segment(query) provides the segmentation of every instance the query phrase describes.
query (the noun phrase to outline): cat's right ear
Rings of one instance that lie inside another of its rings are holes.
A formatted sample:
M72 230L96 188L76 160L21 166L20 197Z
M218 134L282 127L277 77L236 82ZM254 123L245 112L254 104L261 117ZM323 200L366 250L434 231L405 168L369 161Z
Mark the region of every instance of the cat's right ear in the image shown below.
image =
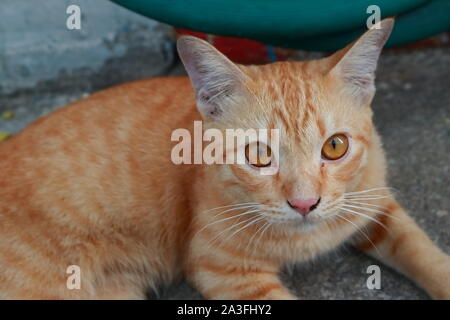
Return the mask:
M231 103L235 102L243 86L245 75L239 68L215 48L205 41L195 37L189 36L185 36L178 39L177 44L178 53L185 67L196 93L197 106L199 111L205 119L216 119L220 114L223 108Z
M377 64L378 59L382 49L388 38L394 26L394 18L386 18L376 24L370 29L364 33L361 37L351 44L334 54L331 58L338 61L330 72L333 77L342 81L348 93L359 100L364 104L371 101L375 92L375 87L374 83Z

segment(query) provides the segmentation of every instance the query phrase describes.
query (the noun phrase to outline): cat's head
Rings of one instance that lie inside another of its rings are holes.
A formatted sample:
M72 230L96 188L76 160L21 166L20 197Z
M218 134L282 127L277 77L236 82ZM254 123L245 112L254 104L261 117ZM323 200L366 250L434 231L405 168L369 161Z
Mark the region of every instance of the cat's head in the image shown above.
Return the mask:
M359 183L363 171L368 162L368 151L372 142L373 132L371 102L375 93L374 76L379 55L393 27L394 19L385 19L361 36L358 40L327 58L306 62L280 62L262 66L243 66L234 64L206 42L193 37L183 37L178 40L178 49L196 93L197 106L204 122L204 128L213 127L225 133L225 129L279 129L279 144L276 149L261 142L252 144L260 155L244 164L217 165L216 185L227 189L226 193L237 203L256 203L265 205L264 218L274 222L305 225L313 225L334 213L337 200L350 191ZM261 174L261 170L267 166L276 167L276 173L271 175ZM248 145L237 146L249 158Z

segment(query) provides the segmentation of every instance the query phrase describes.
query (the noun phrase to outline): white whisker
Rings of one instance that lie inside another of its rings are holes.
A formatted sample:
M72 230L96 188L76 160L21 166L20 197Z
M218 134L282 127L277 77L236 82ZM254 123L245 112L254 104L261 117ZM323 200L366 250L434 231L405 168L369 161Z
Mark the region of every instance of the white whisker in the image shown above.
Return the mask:
M346 208L342 208L341 206L340 210L343 210L349 213L353 213L355 215L359 216L364 217L376 223L381 226L388 232L390 232L385 225L378 220L374 218L363 213Z
M247 251L249 249L250 245L255 238L258 233L268 224L270 223L267 221L259 227L249 240L249 242L248 243L245 251Z
M204 230L205 229L211 226L228 220L237 218L241 216L246 215L259 211L259 209L252 209L242 213L228 217L222 219L216 220L207 224L197 232L194 236L194 237Z
M267 229L269 229L272 225L271 221L270 223L269 221L266 227L264 227L264 228L257 239L256 238L255 245L256 245L260 242L258 241L262 241L261 240L263 236L263 235Z
M218 234L211 240L210 239L210 244L219 239L224 234L230 231L236 227L242 224L247 223L252 220L259 217L259 215L255 216L252 216L238 223L235 223L225 229Z
M366 193L374 191L385 190L394 190L394 188L388 187L377 187L379 188L374 188L360 191L354 192L343 193L345 194L343 195L353 195Z
M324 211L328 211L335 206L340 203L343 199L344 198L338 198L336 199L330 203L329 203L327 207L322 210Z
M365 210L369 212L375 213L377 214L386 216L391 218L399 220L398 219L398 218L394 216L389 214L382 211L377 210L369 208L358 206L347 204L344 203L343 206L346 207L357 209L361 209Z
M370 242L380 256L382 256L381 253L376 246L372 241L369 236L358 227L355 223L348 219L338 214L336 214L336 216L352 224L356 229L359 232Z
M226 208L234 207L244 205L256 205L260 203L254 202L248 202L246 203L241 203L228 205L222 206L217 207L205 210L204 213L215 210L219 209Z
M364 205L377 208L383 209L387 210L387 207L374 204L370 203L354 201L350 200L346 200L348 201L344 201L352 204L357 204Z
M238 233L243 230L258 222L262 220L264 220L264 218L263 214L258 214L260 215L255 216L256 218L249 222L245 225L232 233L232 234L222 241L223 242L225 242L229 240Z
M390 195L377 195L373 196L366 196L368 197L362 196L356 196L344 197L344 199L349 200L374 200L388 198L393 197Z
M237 207L225 210L218 213L213 216L214 217L215 217L219 216L228 212L244 209L251 208L255 208L262 205L245 205L243 206Z

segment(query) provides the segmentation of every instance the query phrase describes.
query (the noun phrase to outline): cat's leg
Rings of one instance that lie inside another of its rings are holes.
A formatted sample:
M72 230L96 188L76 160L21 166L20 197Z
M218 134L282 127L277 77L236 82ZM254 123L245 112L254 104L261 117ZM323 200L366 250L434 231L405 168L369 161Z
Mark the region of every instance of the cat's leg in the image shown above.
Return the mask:
M145 291L143 289L137 288L134 286L125 287L127 286L112 286L106 288L103 290L98 292L92 299L97 300L142 300L146 299Z
M87 300L143 300L147 298L146 293L146 283L139 283L139 279L134 278L131 276L116 275L114 276L110 276L103 278L101 282L97 281L103 277L96 277L88 280L81 284L80 289L64 290L61 294L61 299L76 300L80 299Z
M11 290L7 293L0 292L0 299L27 300L107 300L141 300L146 299L145 290L133 285L109 285L93 291L94 292L86 292L86 290L80 289L71 289L73 290L57 288L61 286L52 287L51 284L47 284L46 290L40 290L36 289L32 290Z
M377 258L386 264L406 275L426 290L433 298L442 299L450 299L450 257L438 248L425 233L394 199L383 202L384 211L384 215L377 215L377 219L381 224L372 224L369 236L371 242L363 239L357 243L357 247L372 256Z
M270 268L265 268L264 266L254 267L246 267L208 259L208 261L200 262L191 267L187 273L187 278L200 292L207 299L255 300L263 299L276 300L288 300L297 299L283 285L278 277L277 270Z

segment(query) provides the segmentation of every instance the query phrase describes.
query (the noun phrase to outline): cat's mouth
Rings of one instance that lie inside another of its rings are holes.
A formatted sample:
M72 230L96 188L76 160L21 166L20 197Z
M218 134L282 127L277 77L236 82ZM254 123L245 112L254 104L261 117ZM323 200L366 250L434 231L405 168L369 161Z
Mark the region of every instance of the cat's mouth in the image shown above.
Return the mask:
M268 221L277 224L283 227L292 228L302 231L305 230L305 231L317 227L324 221L323 217L315 215L300 215L296 212L292 210L288 210L291 212L285 212L286 214L282 216L279 215L268 217L267 218Z
M322 207L326 205L328 199L323 200L319 197L315 201L295 201L297 202L285 200L285 203L259 205L262 206L262 210L258 211L260 221L265 221L271 225L280 227L281 228L293 229L297 231L307 231L320 226L327 220L327 216ZM303 205L303 209L298 207Z

